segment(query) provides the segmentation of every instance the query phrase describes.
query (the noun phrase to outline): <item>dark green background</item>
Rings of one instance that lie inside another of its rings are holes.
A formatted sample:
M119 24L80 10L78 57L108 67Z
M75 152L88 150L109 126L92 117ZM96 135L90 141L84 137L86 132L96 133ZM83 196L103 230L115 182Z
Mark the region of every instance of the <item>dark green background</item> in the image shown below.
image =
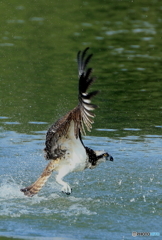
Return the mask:
M61 1L39 0L22 2L17 0L15 1L1 1L0 14L0 103L0 125L7 130L13 129L19 132L29 133L36 130L46 130L50 124L77 104L77 90L78 86L76 58L77 51L89 46L94 56L90 64L94 69L94 75L98 77L92 89L98 89L102 92L93 101L100 106L96 112L96 117L92 135L106 136L107 132L98 131L94 129L118 129L107 134L112 137L118 134L131 134L131 130L140 130L139 134L161 134L162 118L162 37L162 1L78 1ZM126 133L123 129L127 128Z

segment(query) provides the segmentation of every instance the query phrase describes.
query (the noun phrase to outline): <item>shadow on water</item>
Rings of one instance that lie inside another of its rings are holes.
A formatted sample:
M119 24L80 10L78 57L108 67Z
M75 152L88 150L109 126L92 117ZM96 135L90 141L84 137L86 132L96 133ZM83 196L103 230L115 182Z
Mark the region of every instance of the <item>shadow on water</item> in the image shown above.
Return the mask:
M7 237L39 239L96 239L132 239L132 231L144 232L153 231L161 232L161 197L161 170L162 154L161 150L162 126L162 83L161 53L162 5L160 1L114 1L108 2L90 1L70 1L63 3L59 1L35 1L31 3L18 0L11 4L5 1L1 4L0 15L1 24L0 37L0 97L0 156L1 160L0 177L0 235ZM94 56L90 64L94 69L93 73L97 78L92 90L100 89L100 94L94 99L94 103L98 105L93 131L84 138L85 144L95 149L104 149L112 154L115 160L113 163L103 164L94 170L81 173L75 173L67 176L67 180L72 184L74 191L72 195L68 197L60 194L60 186L55 183L54 174L39 194L33 198L25 198L18 189L33 182L42 171L46 164L43 160L43 151L46 131L51 124L77 104L77 76L76 53L89 45Z

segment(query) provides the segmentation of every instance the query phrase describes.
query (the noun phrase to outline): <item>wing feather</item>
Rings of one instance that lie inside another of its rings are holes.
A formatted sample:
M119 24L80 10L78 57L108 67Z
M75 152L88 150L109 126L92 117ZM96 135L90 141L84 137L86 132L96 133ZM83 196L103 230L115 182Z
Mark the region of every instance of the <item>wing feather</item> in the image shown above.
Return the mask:
M91 131L94 116L96 116L92 112L97 106L91 103L91 98L95 96L98 92L99 91L95 91L88 93L87 92L87 91L91 84L95 81L95 77L91 77L92 69L93 68L90 68L86 69L87 65L90 60L92 56L92 54L87 55L87 52L89 48L86 48L83 52L79 51L77 55L78 68L79 78L79 91L78 98L79 102L77 107L76 107L65 115L64 117L60 119L50 127L46 135L45 149L45 156L47 160L50 159L54 159L54 160L61 157L65 154L65 150L61 149L60 145L60 139L63 137L67 137L69 126L70 128L71 121L75 122L74 123L74 137L78 138L79 137L82 143L81 136L80 132L81 133L85 135L86 133L85 128L85 126L88 131Z
M83 124L81 124L81 132L85 134L85 130L83 130L83 125L85 125L88 131L91 131L92 126L91 125L93 122L92 118L93 119L95 115L92 112L97 106L91 103L91 98L97 95L98 91L95 91L88 93L87 92L88 89L95 80L95 78L91 76L92 70L92 68L90 68L86 69L87 65L90 60L93 54L87 55L87 52L89 48L86 48L83 52L79 51L77 57L78 62L79 82L79 93L78 97L79 101L79 107L81 116L81 120Z

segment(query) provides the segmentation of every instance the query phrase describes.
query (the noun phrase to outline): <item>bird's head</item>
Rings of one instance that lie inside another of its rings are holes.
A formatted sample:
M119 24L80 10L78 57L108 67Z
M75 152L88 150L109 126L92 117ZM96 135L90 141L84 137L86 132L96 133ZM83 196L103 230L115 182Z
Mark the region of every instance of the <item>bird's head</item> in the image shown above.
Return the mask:
M112 156L106 152L102 154L102 157L106 159L104 160L113 161L114 160Z
M113 158L109 153L101 151L95 151L96 153L96 155L99 161L113 161L114 159Z

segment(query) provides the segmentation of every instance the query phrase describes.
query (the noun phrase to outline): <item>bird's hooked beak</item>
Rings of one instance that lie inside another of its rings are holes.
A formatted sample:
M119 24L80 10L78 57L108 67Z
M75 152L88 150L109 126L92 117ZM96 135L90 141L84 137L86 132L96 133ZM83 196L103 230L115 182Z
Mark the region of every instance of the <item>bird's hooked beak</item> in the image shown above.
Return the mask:
M114 161L113 157L111 155L107 153L105 153L106 160L110 161Z

